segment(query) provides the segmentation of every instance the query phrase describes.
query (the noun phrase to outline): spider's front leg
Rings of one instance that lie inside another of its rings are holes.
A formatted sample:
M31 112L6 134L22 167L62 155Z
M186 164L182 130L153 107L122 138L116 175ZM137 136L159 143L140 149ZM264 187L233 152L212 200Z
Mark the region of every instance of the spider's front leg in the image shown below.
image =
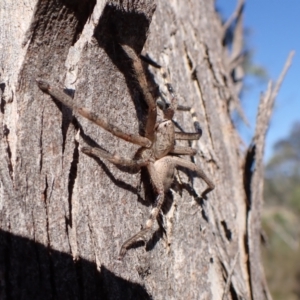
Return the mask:
M155 163L150 163L147 167L152 183L153 186L155 190L158 195L155 202L154 207L151 212L150 216L146 223L144 228L139 232L125 242L122 246L119 255L118 259L121 260L125 255L128 249L131 246L138 240L146 235L151 229L155 220L156 220L160 211L162 205L164 201L164 184L155 167Z
M147 119L145 127L145 137L153 142L155 134L155 126L157 117L157 113L156 102L152 95L148 86L148 83L144 71L142 64L140 59L133 49L127 45L120 45L130 59L132 60L133 67L135 74L137 80L140 86L143 93L144 98L148 106L148 110Z
M58 88L43 80L37 79L36 81L40 89L44 92L50 95L68 107L76 113L86 118L116 136L122 139L127 141L147 148L151 147L152 143L148 138L139 135L133 134L129 134L125 132L116 126L110 123L104 118L99 116L95 113L90 111L84 107L80 107L76 105L71 97L67 95L64 91Z
M175 132L175 140L199 140L202 135L202 130L199 123L196 113L193 107L180 105L178 103L178 96L175 91L172 85L170 77L167 70L161 66L155 63L151 59L141 56L144 61L156 68L160 69L161 74L165 83L168 93L168 102L166 103L163 96L161 101L157 101L158 106L162 109L165 119L172 120L174 115L176 111L187 111L191 113L193 122L194 124L195 132L186 133L184 132Z

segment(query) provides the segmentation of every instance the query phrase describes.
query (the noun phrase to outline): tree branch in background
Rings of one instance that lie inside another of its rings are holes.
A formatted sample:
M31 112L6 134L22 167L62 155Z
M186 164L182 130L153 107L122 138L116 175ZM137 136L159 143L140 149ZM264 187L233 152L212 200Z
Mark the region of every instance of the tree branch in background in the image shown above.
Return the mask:
M257 262L260 261L260 236L256 233L261 231L261 212L263 200L263 179L262 181L264 170L263 159L266 133L268 128L275 99L288 69L290 67L294 52L291 52L277 81L274 87L270 81L266 93L262 95L258 110L255 133L252 144L250 145L249 149L255 149L252 163L246 166L250 169L244 171L249 173L250 175L248 183L250 187L250 191L247 195L249 207L248 216L248 240L249 262L251 287L253 299L259 299L259 296L263 294L261 293L268 294L264 285L264 274Z
M235 20L239 18L239 17L242 13L244 5L245 0L239 0L237 6L235 10L225 23L224 22L223 29L223 37L225 36L226 32Z

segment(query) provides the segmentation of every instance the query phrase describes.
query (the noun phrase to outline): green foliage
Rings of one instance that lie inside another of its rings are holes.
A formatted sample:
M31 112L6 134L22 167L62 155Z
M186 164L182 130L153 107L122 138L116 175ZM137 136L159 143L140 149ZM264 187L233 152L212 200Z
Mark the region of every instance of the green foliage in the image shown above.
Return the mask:
M298 182L299 185L292 190L289 201L290 202L292 207L294 207L294 208L298 215L300 215L300 182Z
M300 299L300 199L300 122L294 125L289 135L284 139L277 142L274 147L274 154L266 166L265 173L265 209L263 215L263 227L268 237L268 247L263 250L263 256L268 283L274 300L293 300Z
M295 300L300 299L299 286L299 274L300 276L299 267L299 262L300 252L298 247L298 250L293 250L284 243L274 237L268 249L263 249L263 259L264 259L266 275L269 287L274 300ZM272 251L272 248L277 249Z

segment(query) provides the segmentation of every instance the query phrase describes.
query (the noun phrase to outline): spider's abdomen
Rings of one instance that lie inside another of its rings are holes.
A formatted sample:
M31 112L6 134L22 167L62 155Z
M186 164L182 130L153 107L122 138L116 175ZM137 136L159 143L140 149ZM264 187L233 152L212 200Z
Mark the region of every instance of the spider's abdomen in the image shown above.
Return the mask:
M172 121L168 120L163 121L157 125L155 132L155 139L152 147L156 160L165 156L173 149L175 136L174 127Z
M170 187L173 181L175 166L170 158L171 157L166 156L156 161L154 164L155 169L159 177L161 182L163 182L165 192L166 191L170 188Z

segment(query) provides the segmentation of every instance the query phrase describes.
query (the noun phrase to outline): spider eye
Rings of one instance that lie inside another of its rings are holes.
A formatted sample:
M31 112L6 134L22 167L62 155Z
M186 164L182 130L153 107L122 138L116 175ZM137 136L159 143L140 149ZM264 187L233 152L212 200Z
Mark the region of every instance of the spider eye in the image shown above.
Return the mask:
M164 101L160 100L157 100L157 104L160 109L163 110L165 109L165 105L166 105Z
M172 94L174 93L174 91L171 85L172 84L167 83L166 85L169 92Z
M157 100L157 102L156 102L159 108L164 111L168 109L170 106L170 104L165 102L166 101L161 100Z

